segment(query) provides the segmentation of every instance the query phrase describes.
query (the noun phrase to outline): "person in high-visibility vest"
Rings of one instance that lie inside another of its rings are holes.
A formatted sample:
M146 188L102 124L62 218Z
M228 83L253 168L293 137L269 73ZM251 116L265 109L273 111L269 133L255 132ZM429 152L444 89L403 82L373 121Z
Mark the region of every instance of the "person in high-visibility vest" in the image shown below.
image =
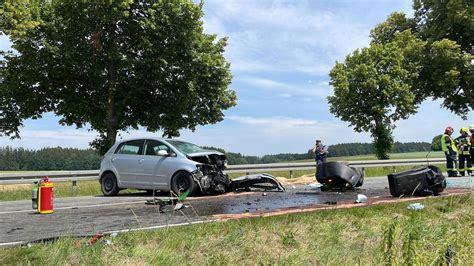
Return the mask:
M472 171L471 175L474 175L474 167L471 166L474 165L474 144L473 146L474 140L474 125L471 125L469 128L470 134L471 132L470 141L471 145L470 147L470 151L471 167L471 171Z
M441 138L441 146L442 150L445 154L446 158L446 162L448 174L449 177L453 177L457 176L456 166L457 156L457 148L453 139L451 136L454 131L453 127L448 126L445 130L445 131Z
M467 127L466 129L464 126L460 131L460 136L455 139L455 141L458 151L459 157L458 161L459 163L459 167L458 171L461 176L465 176L466 171L466 169L469 176L472 172L472 166L470 154L471 146L471 142Z

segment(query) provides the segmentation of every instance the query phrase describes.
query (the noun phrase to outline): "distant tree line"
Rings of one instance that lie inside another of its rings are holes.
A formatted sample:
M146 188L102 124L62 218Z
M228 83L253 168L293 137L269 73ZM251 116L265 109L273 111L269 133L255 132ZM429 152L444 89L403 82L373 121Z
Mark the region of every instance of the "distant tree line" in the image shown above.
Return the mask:
M33 150L21 148L14 148L6 146L8 147L0 148L0 171L19 170L86 170L99 169L100 165L100 155L95 151L91 149L86 149L62 148L58 147L54 148L45 148L38 150Z
M61 147L49 148L45 148L38 150L33 150L21 148L7 147L0 148L0 171L25 170L86 170L99 169L100 165L100 156L97 151L90 149L60 148ZM304 160L314 158L311 149L304 153L284 153L260 156L248 156L240 153L228 152L220 148L212 147L203 147L207 149L217 150L226 153L229 164L233 165L240 164L250 164L273 163L288 161ZM369 143L347 143L333 145L329 147L329 156L333 157L374 154L373 145ZM429 151L432 147L432 143L420 142L416 142L404 143L396 142L392 150L393 153L399 153L423 151Z
M257 156L247 156L240 153L227 152L222 149L214 147L203 147L207 149L217 150L226 153L228 163L232 165L239 164L251 164L274 163L288 161L292 161L309 159L313 159L313 155L310 149L305 153L284 153L271 155ZM329 157L351 156L358 155L374 154L374 149L372 143L345 143L343 144L338 144L329 146ZM407 143L395 142L391 152L396 153L416 152L423 151L431 151L432 143L422 142L409 142Z

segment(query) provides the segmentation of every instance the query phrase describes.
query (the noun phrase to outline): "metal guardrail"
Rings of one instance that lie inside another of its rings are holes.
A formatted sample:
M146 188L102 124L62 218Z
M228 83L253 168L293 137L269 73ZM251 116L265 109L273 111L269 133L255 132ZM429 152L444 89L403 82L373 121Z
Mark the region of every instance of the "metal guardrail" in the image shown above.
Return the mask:
M84 170L82 171L42 171L19 173L0 174L0 185L15 184L30 184L45 176L49 176L49 178L56 182L73 182L74 187L77 181L95 180L99 179L99 170ZM260 164L229 165L226 171L228 173L246 173L281 171L289 171L291 176L293 170L306 170L315 169L316 165L315 162L302 162L300 163L282 163ZM441 164L445 162L445 158L431 158L429 159L416 159L394 160L376 160L343 162L352 167L364 168L379 167L389 167L433 164Z

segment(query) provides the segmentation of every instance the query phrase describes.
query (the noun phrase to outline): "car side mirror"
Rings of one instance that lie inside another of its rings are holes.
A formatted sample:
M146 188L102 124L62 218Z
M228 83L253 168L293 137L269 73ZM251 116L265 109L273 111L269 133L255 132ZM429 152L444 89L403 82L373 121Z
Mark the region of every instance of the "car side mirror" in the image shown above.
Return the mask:
M167 152L169 151L163 150L159 150L157 153L158 156L168 156L171 155Z

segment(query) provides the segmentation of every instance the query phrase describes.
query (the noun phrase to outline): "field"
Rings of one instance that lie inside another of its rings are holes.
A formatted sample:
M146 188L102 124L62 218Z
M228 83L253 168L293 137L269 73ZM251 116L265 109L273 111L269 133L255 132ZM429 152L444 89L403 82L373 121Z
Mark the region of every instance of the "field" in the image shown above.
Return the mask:
M0 201L23 200L31 199L31 185L5 185L0 187ZM74 195L78 196L99 195L101 194L99 182L95 181L83 181L78 183L77 190ZM365 171L366 177L384 176L395 171L400 171L412 168L412 166L397 166L395 169L391 167L383 167L367 168ZM73 196L72 185L70 182L55 182L55 197L69 197ZM372 160L376 157L369 155L365 156L337 157L329 158L330 161L345 161L368 160ZM402 159L423 158L427 154L423 152L413 153L393 154L392 159ZM292 174L293 178L305 175L315 175L315 170L295 170ZM268 173L278 177L290 178L290 173L287 171L276 171L274 172L270 172ZM430 158L438 158L443 157L437 152L430 153ZM119 193L127 193L136 192L136 190L124 190ZM244 174L230 174L230 178L235 178ZM19 173L17 172L0 172L1 173ZM445 171L445 165L440 167Z
M318 211L309 213L211 223L151 231L144 231L120 234L115 237L105 237L112 242L108 246L101 241L89 247L86 239L63 238L54 242L24 247L0 249L0 264L48 264L52 265L77 264L93 265L136 264L182 265L189 264L289 264L371 265L375 264L434 265L446 264L446 253L454 265L470 265L474 260L474 195L419 199L426 209L420 211L407 210L407 203L402 203L355 208Z

